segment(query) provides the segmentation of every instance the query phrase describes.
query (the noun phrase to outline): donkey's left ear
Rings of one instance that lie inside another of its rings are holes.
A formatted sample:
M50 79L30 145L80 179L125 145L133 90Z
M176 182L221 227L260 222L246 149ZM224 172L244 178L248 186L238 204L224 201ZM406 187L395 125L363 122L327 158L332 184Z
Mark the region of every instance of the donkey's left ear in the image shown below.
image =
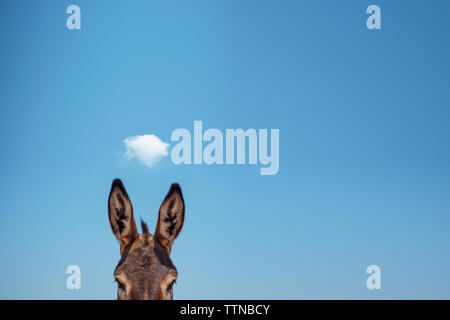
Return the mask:
M108 202L108 212L111 228L114 234L119 241L121 254L123 254L125 248L134 242L138 235L133 213L133 207L123 184L120 179L115 179L112 184Z
M165 248L170 256L171 249L173 242L180 232L183 226L185 211L185 207L181 189L178 184L174 183L163 201L159 210L158 220L154 237L165 247Z

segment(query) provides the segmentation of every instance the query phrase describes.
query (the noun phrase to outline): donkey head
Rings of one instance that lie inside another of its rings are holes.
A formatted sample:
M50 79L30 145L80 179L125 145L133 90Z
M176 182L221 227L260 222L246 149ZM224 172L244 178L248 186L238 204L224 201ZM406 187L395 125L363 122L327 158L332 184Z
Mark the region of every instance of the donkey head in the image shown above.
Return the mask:
M147 225L141 220L142 234L138 234L133 212L132 204L120 179L115 179L112 184L108 204L110 225L114 234L119 241L121 258L113 273L118 286L117 299L173 299L173 286L177 278L177 271L170 258L172 243L183 227L185 207L181 189L178 184L173 184L160 207L156 229L154 235L149 234Z

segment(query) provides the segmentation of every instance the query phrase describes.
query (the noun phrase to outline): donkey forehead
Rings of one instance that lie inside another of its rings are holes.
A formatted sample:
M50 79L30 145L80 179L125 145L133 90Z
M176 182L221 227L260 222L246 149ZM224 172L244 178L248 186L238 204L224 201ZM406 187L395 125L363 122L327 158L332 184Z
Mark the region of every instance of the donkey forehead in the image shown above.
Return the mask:
M177 275L176 269L167 253L158 241L151 234L140 234L139 236L130 247L129 250L125 251L115 270L115 274L123 272L130 273L135 273L139 271L144 272L156 272L160 274L164 274L171 273Z

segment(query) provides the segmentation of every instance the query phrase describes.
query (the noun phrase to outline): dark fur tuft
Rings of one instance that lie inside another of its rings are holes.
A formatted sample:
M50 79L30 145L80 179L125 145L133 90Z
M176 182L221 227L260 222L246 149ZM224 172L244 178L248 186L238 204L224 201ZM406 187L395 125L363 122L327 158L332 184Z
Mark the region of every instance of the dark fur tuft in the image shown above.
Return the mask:
M142 233L147 234L149 234L148 226L147 225L142 219L141 217L141 223Z

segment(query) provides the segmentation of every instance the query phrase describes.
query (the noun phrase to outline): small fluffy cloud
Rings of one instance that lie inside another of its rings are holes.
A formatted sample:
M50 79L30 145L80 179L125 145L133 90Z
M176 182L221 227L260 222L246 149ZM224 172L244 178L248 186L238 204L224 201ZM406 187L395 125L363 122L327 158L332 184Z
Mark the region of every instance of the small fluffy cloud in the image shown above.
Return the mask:
M126 151L125 156L129 159L137 158L141 163L149 167L153 166L153 165L163 157L168 155L169 144L163 142L161 139L154 135L139 135L126 138L124 141L127 150Z

